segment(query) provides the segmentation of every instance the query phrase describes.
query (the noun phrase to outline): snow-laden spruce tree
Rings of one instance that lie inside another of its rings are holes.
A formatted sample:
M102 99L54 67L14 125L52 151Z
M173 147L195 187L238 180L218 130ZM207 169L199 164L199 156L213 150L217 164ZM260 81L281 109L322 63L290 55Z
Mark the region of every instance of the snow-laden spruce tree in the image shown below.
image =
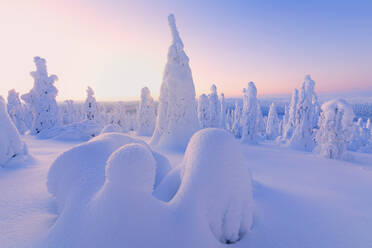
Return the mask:
M189 59L184 51L182 42L177 29L174 15L170 15L168 19L173 39L168 51L168 60L164 72L162 85L160 90L160 94L156 127L151 141L152 145L157 145L166 148L181 149L185 149L190 138L199 128L197 113L197 107L195 99L195 89L191 70L189 64Z
M77 121L77 116L73 100L65 100L64 103L61 108L61 114L62 124L65 125L71 124Z
M42 58L38 57L34 57L34 61L36 66L36 71L31 72L31 75L34 79L34 85L30 92L21 96L21 97L30 107L34 116L33 123L31 130L31 134L37 134L43 131L49 130L59 125L59 113L58 106L56 101L56 97L58 93L57 89L54 85L55 81L58 79L56 75L52 75L48 76L46 64L46 60Z
M257 90L255 84L252 82L250 82L246 91L245 92L243 100L243 107L241 119L242 133L242 143L254 144L258 144L258 135L257 114L258 116L257 109L258 111Z
M208 96L204 94L201 94L198 101L198 116L199 124L200 128L205 128L209 127L209 120L210 116L209 111L209 103Z
M266 123L265 118L264 118L262 113L260 104L258 102L257 107L257 123L258 133L260 137L264 139L266 135Z
M277 114L275 103L272 103L270 107L270 109L268 115L266 129L266 138L270 140L272 140L276 139L279 135L279 122L280 122L278 117Z
M319 129L316 134L316 138L317 146L315 150L316 152L320 153L321 156L332 159L345 159L347 144L352 139L353 123L354 114L350 105L346 101L341 99L342 100L332 100L327 102L323 104L321 108L322 112L319 121Z
M28 129L26 125L25 118L25 111L23 106L19 98L19 93L13 89L8 92L7 105L7 110L10 117L17 129L20 134L24 134Z
M141 89L141 98L138 109L137 114L137 135L146 136L151 136L153 133L155 126L156 115L155 110L154 102L149 89L148 87L145 87Z
M4 166L8 164L12 159L18 156L27 154L27 149L25 145L22 141L20 137L19 132L10 118L8 113L6 109L6 104L4 98L0 95L0 166Z
M291 148L308 151L312 151L315 146L314 133L314 129L313 122L315 117L316 111L313 101L315 93L314 90L315 83L308 74L307 75L301 89L299 98L298 103L296 108L295 121L295 128L292 136L288 144Z
M85 101L84 106L85 119L99 123L101 121L99 107L94 96L94 92L92 88L90 87L88 87L86 91L87 93L87 97Z
M296 120L296 115L298 99L298 90L296 89L294 89L291 99L288 112L288 117L286 117L286 123L283 130L282 141L285 142L289 140L292 136L293 132L295 128Z
M210 127L219 127L220 125L220 120L221 108L216 86L213 84L211 87L211 92L208 97L209 99L209 104L210 122Z
M221 113L220 116L220 124L219 126L224 129L226 129L227 126L226 121L227 116L226 118L226 116L227 108L225 100L224 93L221 93L221 99L220 103L221 101L220 107L221 111L219 112Z
M235 101L235 105L234 112L233 121L231 130L235 138L236 138L240 139L242 135L241 116L242 110L238 102L239 101Z

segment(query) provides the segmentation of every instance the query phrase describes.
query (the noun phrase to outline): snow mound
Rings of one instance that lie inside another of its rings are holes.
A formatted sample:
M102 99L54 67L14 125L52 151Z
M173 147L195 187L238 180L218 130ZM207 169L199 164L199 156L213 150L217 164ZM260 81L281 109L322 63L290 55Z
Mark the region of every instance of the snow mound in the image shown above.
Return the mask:
M66 201L71 202L75 200L81 201L87 199L103 185L105 181L105 176L106 162L112 153L124 145L135 143L141 144L151 150L149 146L142 140L136 139L124 134L118 133L106 133L98 136L87 142L77 146L61 154L53 163L49 171L47 184L48 190L56 199L59 209L62 210L65 206ZM154 189L160 183L171 167L167 158L155 152L151 152L156 162L156 175L154 185Z
M74 141L87 141L92 138L97 136L101 133L102 127L101 125L94 121L89 120L85 120L80 122L74 123L60 127L54 130L54 133L49 132L49 136L54 138L55 139L59 140Z
M102 133L118 132L122 132L122 130L120 126L116 124L109 124L105 126L104 127L101 132Z
M181 185L177 193L170 203L195 208L195 212L200 212L207 222L216 239L223 243L233 243L241 239L250 229L252 222L252 194L251 177L247 162L242 153L242 145L228 132L222 129L207 128L200 131L193 135L187 148L183 162L183 173ZM174 181L174 174L172 178Z
M26 145L22 141L19 134L17 129L14 124L10 118L6 109L5 99L0 95L0 166L4 166L10 162L13 159L19 156L27 154L27 150Z

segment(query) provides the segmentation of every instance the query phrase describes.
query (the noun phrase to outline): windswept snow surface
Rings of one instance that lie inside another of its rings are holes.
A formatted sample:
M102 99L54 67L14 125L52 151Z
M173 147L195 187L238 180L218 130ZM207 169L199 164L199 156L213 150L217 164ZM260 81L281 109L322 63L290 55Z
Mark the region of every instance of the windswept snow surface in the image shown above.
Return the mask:
M257 146L243 145L244 154L253 179L253 223L249 233L236 243L225 247L244 248L252 247L269 248L347 248L354 247L367 248L372 247L372 154L353 153L354 161L350 162L326 159L307 152L290 150L267 143ZM24 161L7 168L0 168L0 248L17 247L40 247L35 245L42 240L56 222L58 212L55 199L46 191L46 176L52 162L61 153L73 147L74 143L51 140L41 140L25 135L24 139L34 160ZM166 241L161 248L172 247L169 241L188 235L185 231L187 216L173 219L169 216L164 218L162 224L156 225L156 230L163 230L161 239ZM148 206L136 206L134 202L130 212L124 208L117 210L134 221L146 222L145 217L157 218ZM166 155L174 168L182 161L183 153L167 153ZM134 228L131 232L145 243L154 235ZM172 228L182 231L179 237L169 236L169 220L173 220ZM102 220L106 220L105 216L119 221L111 212L102 213ZM138 213L140 209L148 211L148 215L141 217ZM150 242L143 247L154 247ZM155 227L151 226L141 230L148 230ZM202 246L205 247L219 247L219 243L215 246ZM199 237L201 245L203 237ZM110 247L109 243L104 247Z

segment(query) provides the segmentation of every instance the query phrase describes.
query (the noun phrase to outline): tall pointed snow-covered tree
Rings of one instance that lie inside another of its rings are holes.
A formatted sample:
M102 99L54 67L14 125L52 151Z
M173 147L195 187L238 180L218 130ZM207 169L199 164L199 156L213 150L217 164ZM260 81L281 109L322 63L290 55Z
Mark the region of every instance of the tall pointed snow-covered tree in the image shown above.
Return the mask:
M55 81L58 79L56 75L51 75L49 76L47 72L46 61L45 59L38 57L34 57L34 61L36 66L36 71L30 73L34 80L34 85L30 92L21 96L21 97L30 107L34 116L33 123L31 130L31 134L37 134L43 131L51 129L59 125L59 115L58 106L56 101L56 97L58 93L57 89L54 85Z
M241 139L242 134L241 118L242 110L238 102L239 101L235 101L235 105L234 112L233 121L231 130L235 138Z
M257 90L255 84L252 82L250 82L246 91L245 92L243 100L243 107L241 119L242 133L242 143L254 144L258 144L258 130L257 119L258 111Z
M327 158L334 159L346 159L345 155L347 144L352 139L353 122L354 114L352 109L350 105L344 100L332 100L323 104L321 108L322 110L321 116L319 120L319 129L316 134L316 138L317 146L315 150L322 156Z
M1 96L0 97L0 154L0 166L4 166L8 164L12 159L20 155L23 155L27 153L27 149L25 145L22 141L20 137L19 133L13 122L12 122L6 109L5 99Z
M201 94L198 101L198 116L200 128L205 128L209 127L209 120L210 116L209 107L209 103L208 96L204 94Z
M294 89L291 99L289 107L287 120L283 130L282 141L288 141L292 136L293 132L295 128L296 120L296 115L298 100L298 90L296 89Z
M208 97L209 99L209 104L210 122L210 127L219 127L220 125L220 118L221 108L219 98L218 99L217 87L213 84L211 87L211 92Z
M8 114L15 125L17 129L20 134L24 134L28 129L26 125L25 116L25 111L23 106L19 98L19 93L13 89L8 92L7 105Z
M136 131L138 135L145 136L151 136L153 133L155 126L156 115L155 110L154 102L149 89L148 87L145 87L141 89L141 98L138 109L137 114L137 129Z
M279 135L279 122L280 122L278 117L277 114L275 103L272 103L269 110L266 128L266 138L270 140L272 140L276 139Z
M221 112L220 117L220 124L219 126L224 129L228 128L227 127L226 121L227 117L226 116L227 112L227 108L225 100L224 93L221 93L221 99L220 103L221 101L220 107L221 105L220 110L221 108L220 114Z
M99 123L101 121L99 107L94 96L94 92L92 88L90 87L88 87L86 91L87 93L87 97L84 104L85 119Z
M313 124L316 112L315 106L313 103L314 96L315 94L314 89L315 83L308 74L307 75L301 89L298 103L296 108L295 121L295 128L292 136L288 144L291 148L308 151L312 151L315 147L314 132L314 128Z
M151 144L161 146L170 149L184 150L191 137L199 128L197 113L197 107L195 97L195 89L191 70L189 64L189 59L184 50L183 44L178 32L174 15L170 15L168 19L173 39L168 51L168 58L163 77L163 81L161 86L156 127L151 140Z

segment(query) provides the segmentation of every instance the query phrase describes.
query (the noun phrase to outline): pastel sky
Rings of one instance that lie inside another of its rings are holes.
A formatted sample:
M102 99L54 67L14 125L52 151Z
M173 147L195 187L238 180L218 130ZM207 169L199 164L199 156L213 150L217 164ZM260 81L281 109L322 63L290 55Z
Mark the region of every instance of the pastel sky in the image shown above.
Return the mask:
M167 19L169 13L175 14L179 31L185 45L185 50L189 57L197 94L208 92L212 82L228 96L238 96L249 81L254 81L260 94L285 94L300 86L306 74L310 74L316 82L316 91L321 92L356 90L372 90L372 0L343 1L325 0L299 1L280 0L235 1L203 0L174 1L166 0L150 1L104 0L69 0L59 1L23 0L0 0L0 69L0 94L6 96L9 89L14 88L22 93L28 92L34 82L28 73L34 69L33 56L40 56L46 58L49 73L59 76L57 84L59 91L58 99L84 99L86 86L93 86L98 100L130 100L138 98L142 87L148 86L156 99L159 93L167 52L171 40Z

